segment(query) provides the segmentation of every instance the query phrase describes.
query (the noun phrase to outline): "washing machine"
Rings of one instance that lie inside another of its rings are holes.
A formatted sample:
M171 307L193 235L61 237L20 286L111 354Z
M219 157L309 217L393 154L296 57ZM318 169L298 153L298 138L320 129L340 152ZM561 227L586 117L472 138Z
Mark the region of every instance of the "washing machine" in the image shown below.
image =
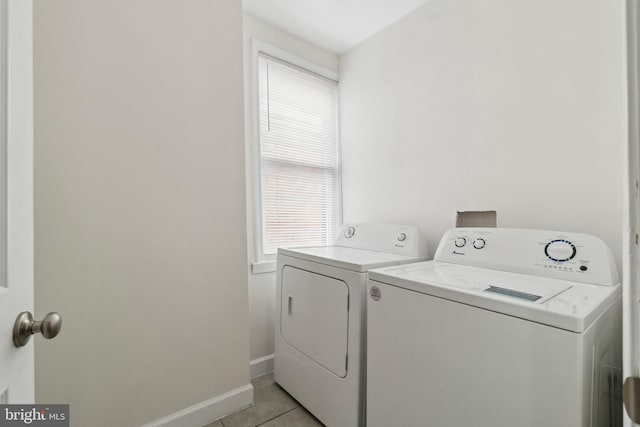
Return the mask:
M370 271L367 292L367 426L372 427L406 426L463 427L600 427L621 425L621 289L611 251L599 238L584 234L518 229L458 229L445 232L432 261Z
M367 271L372 268L409 263L427 259L427 247L416 227L382 224L349 224L340 228L334 246L288 249L279 249L277 259L277 310L275 330L274 380L324 424L331 427L354 427L364 425L364 374L366 325L365 296Z

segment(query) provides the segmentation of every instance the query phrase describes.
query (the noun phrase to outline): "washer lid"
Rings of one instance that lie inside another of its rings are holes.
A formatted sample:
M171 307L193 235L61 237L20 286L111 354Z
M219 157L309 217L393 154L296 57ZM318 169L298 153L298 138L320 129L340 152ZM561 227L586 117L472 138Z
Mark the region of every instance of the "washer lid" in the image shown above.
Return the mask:
M327 246L325 247L315 247L290 249L278 248L278 255L285 255L297 258L358 272L365 272L373 268L378 268L413 262L425 261L426 257L410 257L401 255L385 253L361 249L338 246Z
M375 281L446 299L575 332L584 332L597 317L602 312L621 294L620 285L608 287L487 269L433 261L419 263L369 271L369 279Z

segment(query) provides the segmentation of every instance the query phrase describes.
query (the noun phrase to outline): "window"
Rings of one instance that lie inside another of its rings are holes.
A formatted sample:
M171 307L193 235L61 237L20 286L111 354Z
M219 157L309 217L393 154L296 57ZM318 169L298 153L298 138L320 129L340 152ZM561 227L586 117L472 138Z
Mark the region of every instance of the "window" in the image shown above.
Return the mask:
M338 142L338 104L337 81L261 52L258 56L259 126L258 132L261 199L261 258L268 258L276 253L278 247L322 246L332 243L340 221L340 176Z

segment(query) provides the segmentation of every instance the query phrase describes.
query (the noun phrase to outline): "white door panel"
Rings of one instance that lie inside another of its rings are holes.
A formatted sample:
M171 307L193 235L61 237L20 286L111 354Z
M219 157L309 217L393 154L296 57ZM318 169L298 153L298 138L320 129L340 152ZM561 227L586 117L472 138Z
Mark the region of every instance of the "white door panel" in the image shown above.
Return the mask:
M32 32L32 0L0 0L2 12L0 43L3 58L0 76L2 94L0 144L0 385L0 402L17 403L32 403L34 398L33 342L18 349L13 345L11 337L14 321L20 312L33 310L33 143Z
M627 30L628 42L628 100L629 114L628 133L627 191L625 197L627 215L625 219L625 229L623 239L623 300L625 304L623 314L623 377L628 378L640 378L640 341L639 336L640 288L639 275L640 260L638 248L638 234L640 230L640 201L638 187L640 180L640 140L638 115L640 111L638 100L639 78L639 59L640 37L638 31L638 22L640 22L640 0L628 0ZM624 426L629 427L639 425L633 422L626 411L624 417ZM626 390L630 383L625 383Z
M284 266L283 271L281 302L281 334L286 342L304 354L340 377L345 377L347 373L346 365L348 333L348 305L349 295L348 286L343 281L289 266Z

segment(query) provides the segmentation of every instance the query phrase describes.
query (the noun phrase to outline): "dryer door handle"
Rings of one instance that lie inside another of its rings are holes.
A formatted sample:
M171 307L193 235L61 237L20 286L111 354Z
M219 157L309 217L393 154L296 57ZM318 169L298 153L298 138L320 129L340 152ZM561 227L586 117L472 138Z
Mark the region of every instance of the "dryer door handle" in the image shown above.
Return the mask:
M290 294L288 297L288 316L292 316L293 308L293 298Z

